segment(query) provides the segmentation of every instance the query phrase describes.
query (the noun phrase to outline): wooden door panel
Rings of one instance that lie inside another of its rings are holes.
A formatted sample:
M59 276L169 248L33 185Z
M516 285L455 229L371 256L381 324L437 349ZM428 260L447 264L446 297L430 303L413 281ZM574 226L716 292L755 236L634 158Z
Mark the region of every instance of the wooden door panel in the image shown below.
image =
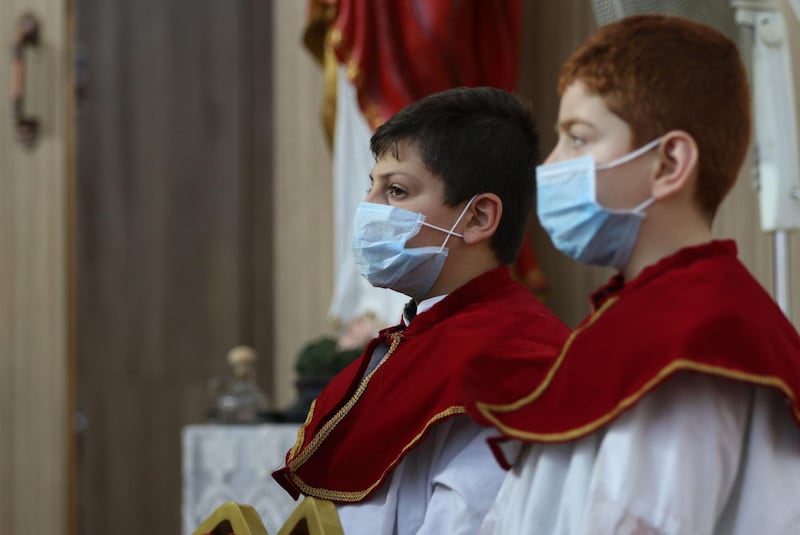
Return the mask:
M254 215L260 201L252 196L255 181L266 183L264 153L270 153L265 133L268 94L254 95L256 69L269 69L269 62L257 65L270 51L253 49L258 27L270 23L260 2L204 0L80 0L77 7L78 45L85 70L85 95L78 107L77 282L78 400L88 423L79 440L79 523L81 533L139 534L144 518L161 533L179 533L181 489L180 427L204 420L208 401L205 388L208 378L226 373L225 353L236 344L264 341L270 324L254 325L256 299L253 269L256 248L269 248L269 243L253 243ZM270 349L257 346L265 359ZM260 372L270 368L261 360Z
M70 352L70 309L69 268L70 218L71 105L66 88L70 86L68 65L71 54L69 39L69 4L63 0L0 0L0 44L0 234L0 423L7 436L0 444L0 515L6 532L68 533L69 465L71 446L68 439ZM9 52L18 18L25 12L33 12L41 24L40 45L26 55L26 108L40 119L42 136L33 148L26 148L17 142L12 126L10 85L11 60Z

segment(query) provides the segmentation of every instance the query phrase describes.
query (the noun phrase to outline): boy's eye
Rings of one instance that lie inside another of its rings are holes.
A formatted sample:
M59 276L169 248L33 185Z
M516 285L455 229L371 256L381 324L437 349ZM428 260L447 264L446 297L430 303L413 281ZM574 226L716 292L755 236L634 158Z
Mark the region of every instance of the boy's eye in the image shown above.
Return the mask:
M404 190L396 185L390 185L387 190L388 195L393 198L402 198L406 194L405 190Z
M571 134L568 135L569 143L571 148L577 148L585 144L585 140L582 138L578 136Z

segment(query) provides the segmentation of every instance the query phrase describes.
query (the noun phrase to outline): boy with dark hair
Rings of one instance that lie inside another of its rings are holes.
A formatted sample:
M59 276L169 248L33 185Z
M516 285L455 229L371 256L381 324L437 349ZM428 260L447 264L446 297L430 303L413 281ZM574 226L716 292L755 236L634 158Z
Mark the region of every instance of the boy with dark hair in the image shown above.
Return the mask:
M799 534L800 528L800 337L781 311L737 259L735 242L711 240L711 223L718 206L735 181L749 143L751 121L747 77L736 45L711 27L673 17L639 15L599 28L568 60L561 71L557 145L537 173L537 207L541 223L559 250L585 263L612 266L621 272L591 296L592 313L572 334L545 380L525 396L510 404L479 404L479 411L508 436L528 443L517 457L519 441L494 444L505 463L515 462L487 518L481 533L606 534Z
M530 112L510 93L492 88L460 88L435 94L405 108L376 130L370 145L377 159L370 176L371 187L355 216L354 254L361 273L375 286L391 288L413 297L400 325L381 331L358 360L336 377L315 401L283 468L273 475L292 495L304 494L335 501L346 534L475 533L504 476L485 441L496 433L475 410L478 403L504 403L518 398L542 378L569 333L567 328L510 275L507 265L516 257L533 197L533 173L537 158L537 137Z

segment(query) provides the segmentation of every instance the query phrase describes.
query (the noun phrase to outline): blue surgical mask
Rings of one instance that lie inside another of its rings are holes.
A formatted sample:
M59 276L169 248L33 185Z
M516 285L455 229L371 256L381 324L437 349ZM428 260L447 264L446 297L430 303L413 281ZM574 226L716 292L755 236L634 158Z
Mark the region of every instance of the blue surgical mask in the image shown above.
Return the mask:
M422 298L429 292L439 275L447 257L448 251L445 246L451 236L464 237L454 231L466 213L475 197L473 196L466 205L455 222L449 230L425 222L425 215L389 205L361 202L356 211L354 219L354 233L352 248L358 270L373 286L392 289L418 299ZM418 234L423 225L447 234L440 246L405 248L406 242Z
M604 165L596 165L592 155L537 167L537 211L540 222L549 235L555 247L565 254L584 263L613 267L620 271L627 265L635 245L641 223L644 217L644 211L654 200L650 198L634 208L626 210L615 210L607 209L598 204L596 197L596 171L615 168L657 147L663 138L659 138L620 158Z

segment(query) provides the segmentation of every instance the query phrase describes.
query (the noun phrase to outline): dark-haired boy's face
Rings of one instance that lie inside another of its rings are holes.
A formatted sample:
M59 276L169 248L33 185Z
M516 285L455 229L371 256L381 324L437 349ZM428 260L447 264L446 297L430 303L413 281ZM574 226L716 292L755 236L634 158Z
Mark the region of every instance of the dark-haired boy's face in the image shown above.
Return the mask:
M412 212L425 214L427 223L444 228L450 229L462 210L463 205L452 207L445 205L444 181L428 169L421 159L417 147L407 142L400 142L397 146L396 157L390 150L378 157L370 173L370 187L365 198L366 202L395 206ZM419 233L406 243L406 247L440 246L446 238L446 234L435 229L423 226ZM447 248L458 247L460 240L450 238ZM461 228L455 228L455 232L460 233Z
M608 109L603 98L590 90L578 80L567 87L561 98L557 128L557 144L547 158L545 163L554 163L593 154L597 166L611 162L629 153L636 147L632 147L632 133L627 123ZM629 209L637 205L650 196L650 183L645 177L651 170L653 154L636 159L609 170L596 171L596 201L607 209Z

